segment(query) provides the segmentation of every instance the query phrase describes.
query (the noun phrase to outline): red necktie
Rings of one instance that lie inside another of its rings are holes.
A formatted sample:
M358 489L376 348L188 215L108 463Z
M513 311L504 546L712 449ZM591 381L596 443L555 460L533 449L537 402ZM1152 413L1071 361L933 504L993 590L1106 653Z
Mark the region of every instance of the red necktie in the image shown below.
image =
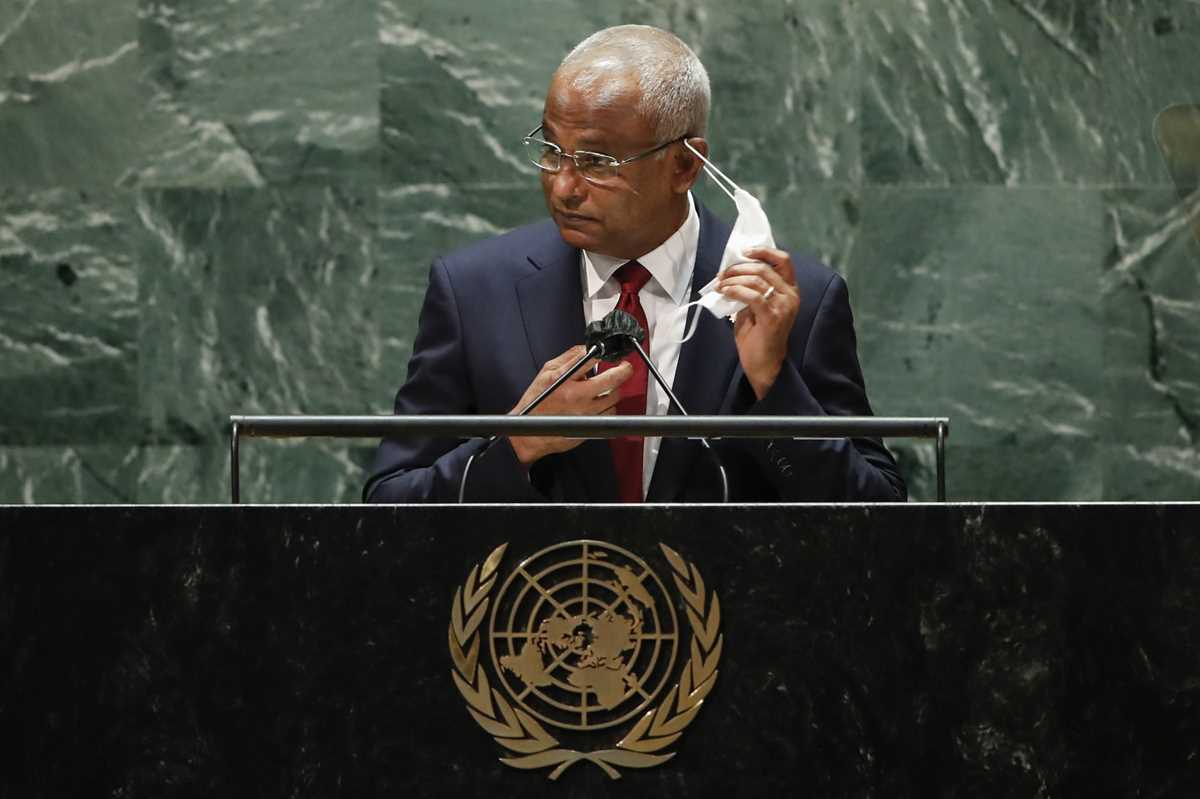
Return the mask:
M642 484L643 480L643 436L621 436L610 440L621 502L643 502ZM641 344L646 353L650 352L649 328L644 310L639 299L639 292L652 275L637 261L630 261L619 268L614 275L620 283L621 292L616 307L632 315L646 332L646 338ZM632 376L620 386L621 398L616 406L618 415L645 415L647 408L648 369L636 351L623 360L629 361L633 368ZM602 364L601 372L617 364Z

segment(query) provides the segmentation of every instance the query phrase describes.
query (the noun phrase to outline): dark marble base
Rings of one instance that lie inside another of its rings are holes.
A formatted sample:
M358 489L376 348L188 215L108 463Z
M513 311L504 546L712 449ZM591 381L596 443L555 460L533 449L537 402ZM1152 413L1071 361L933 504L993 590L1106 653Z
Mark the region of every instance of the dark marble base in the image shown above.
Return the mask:
M676 508L0 507L0 719L8 744L0 753L0 796L880 796L1189 796L1200 791L1200 505ZM666 542L699 567L723 606L724 652L715 689L665 765L612 780L585 762L555 781L498 764L499 748L470 717L452 682L446 635L452 597L471 567L502 541L510 542L505 566L553 542L586 536L638 551L664 577L669 572L656 544Z

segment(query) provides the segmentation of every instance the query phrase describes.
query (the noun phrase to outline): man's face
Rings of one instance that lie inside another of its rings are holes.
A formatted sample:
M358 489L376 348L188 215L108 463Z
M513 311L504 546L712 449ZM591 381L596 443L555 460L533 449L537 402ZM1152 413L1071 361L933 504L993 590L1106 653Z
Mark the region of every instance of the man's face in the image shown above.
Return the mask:
M675 145L670 146L663 157L650 156L620 167L618 178L599 186L584 179L567 158L558 173L542 172L541 181L547 207L565 241L572 246L616 257L632 259L647 253L667 239L683 223L687 208L676 167ZM556 77L550 87L544 108L542 137L570 153L581 150L607 154L621 160L659 145L649 124L636 111L640 91L632 80L619 81L623 88L602 104L593 101L593 92L583 91Z

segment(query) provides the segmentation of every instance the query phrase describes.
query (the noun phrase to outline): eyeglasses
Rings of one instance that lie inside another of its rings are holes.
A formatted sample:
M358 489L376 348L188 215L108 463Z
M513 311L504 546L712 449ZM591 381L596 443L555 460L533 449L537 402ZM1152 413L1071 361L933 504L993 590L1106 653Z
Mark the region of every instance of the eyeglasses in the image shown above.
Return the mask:
M535 137L543 129L541 124L522 139L528 159L533 165L546 172L555 173L561 171L564 158L574 161L576 171L587 181L596 184L610 183L618 177L620 167L653 154L686 137L681 137L663 142L652 148L623 159L618 159L609 155L579 149L573 153L565 153L559 146Z

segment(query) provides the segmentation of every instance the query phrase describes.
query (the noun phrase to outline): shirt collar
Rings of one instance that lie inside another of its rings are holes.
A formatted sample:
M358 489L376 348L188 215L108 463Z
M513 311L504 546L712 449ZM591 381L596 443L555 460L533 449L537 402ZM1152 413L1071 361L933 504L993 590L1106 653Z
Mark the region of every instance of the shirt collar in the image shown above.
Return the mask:
M635 259L650 272L653 281L677 305L683 304L687 297L698 246L699 232L699 220L692 194L688 192L688 214L682 225L659 247ZM582 254L583 283L587 299L596 297L618 268L627 263L628 259L617 258L584 250Z

